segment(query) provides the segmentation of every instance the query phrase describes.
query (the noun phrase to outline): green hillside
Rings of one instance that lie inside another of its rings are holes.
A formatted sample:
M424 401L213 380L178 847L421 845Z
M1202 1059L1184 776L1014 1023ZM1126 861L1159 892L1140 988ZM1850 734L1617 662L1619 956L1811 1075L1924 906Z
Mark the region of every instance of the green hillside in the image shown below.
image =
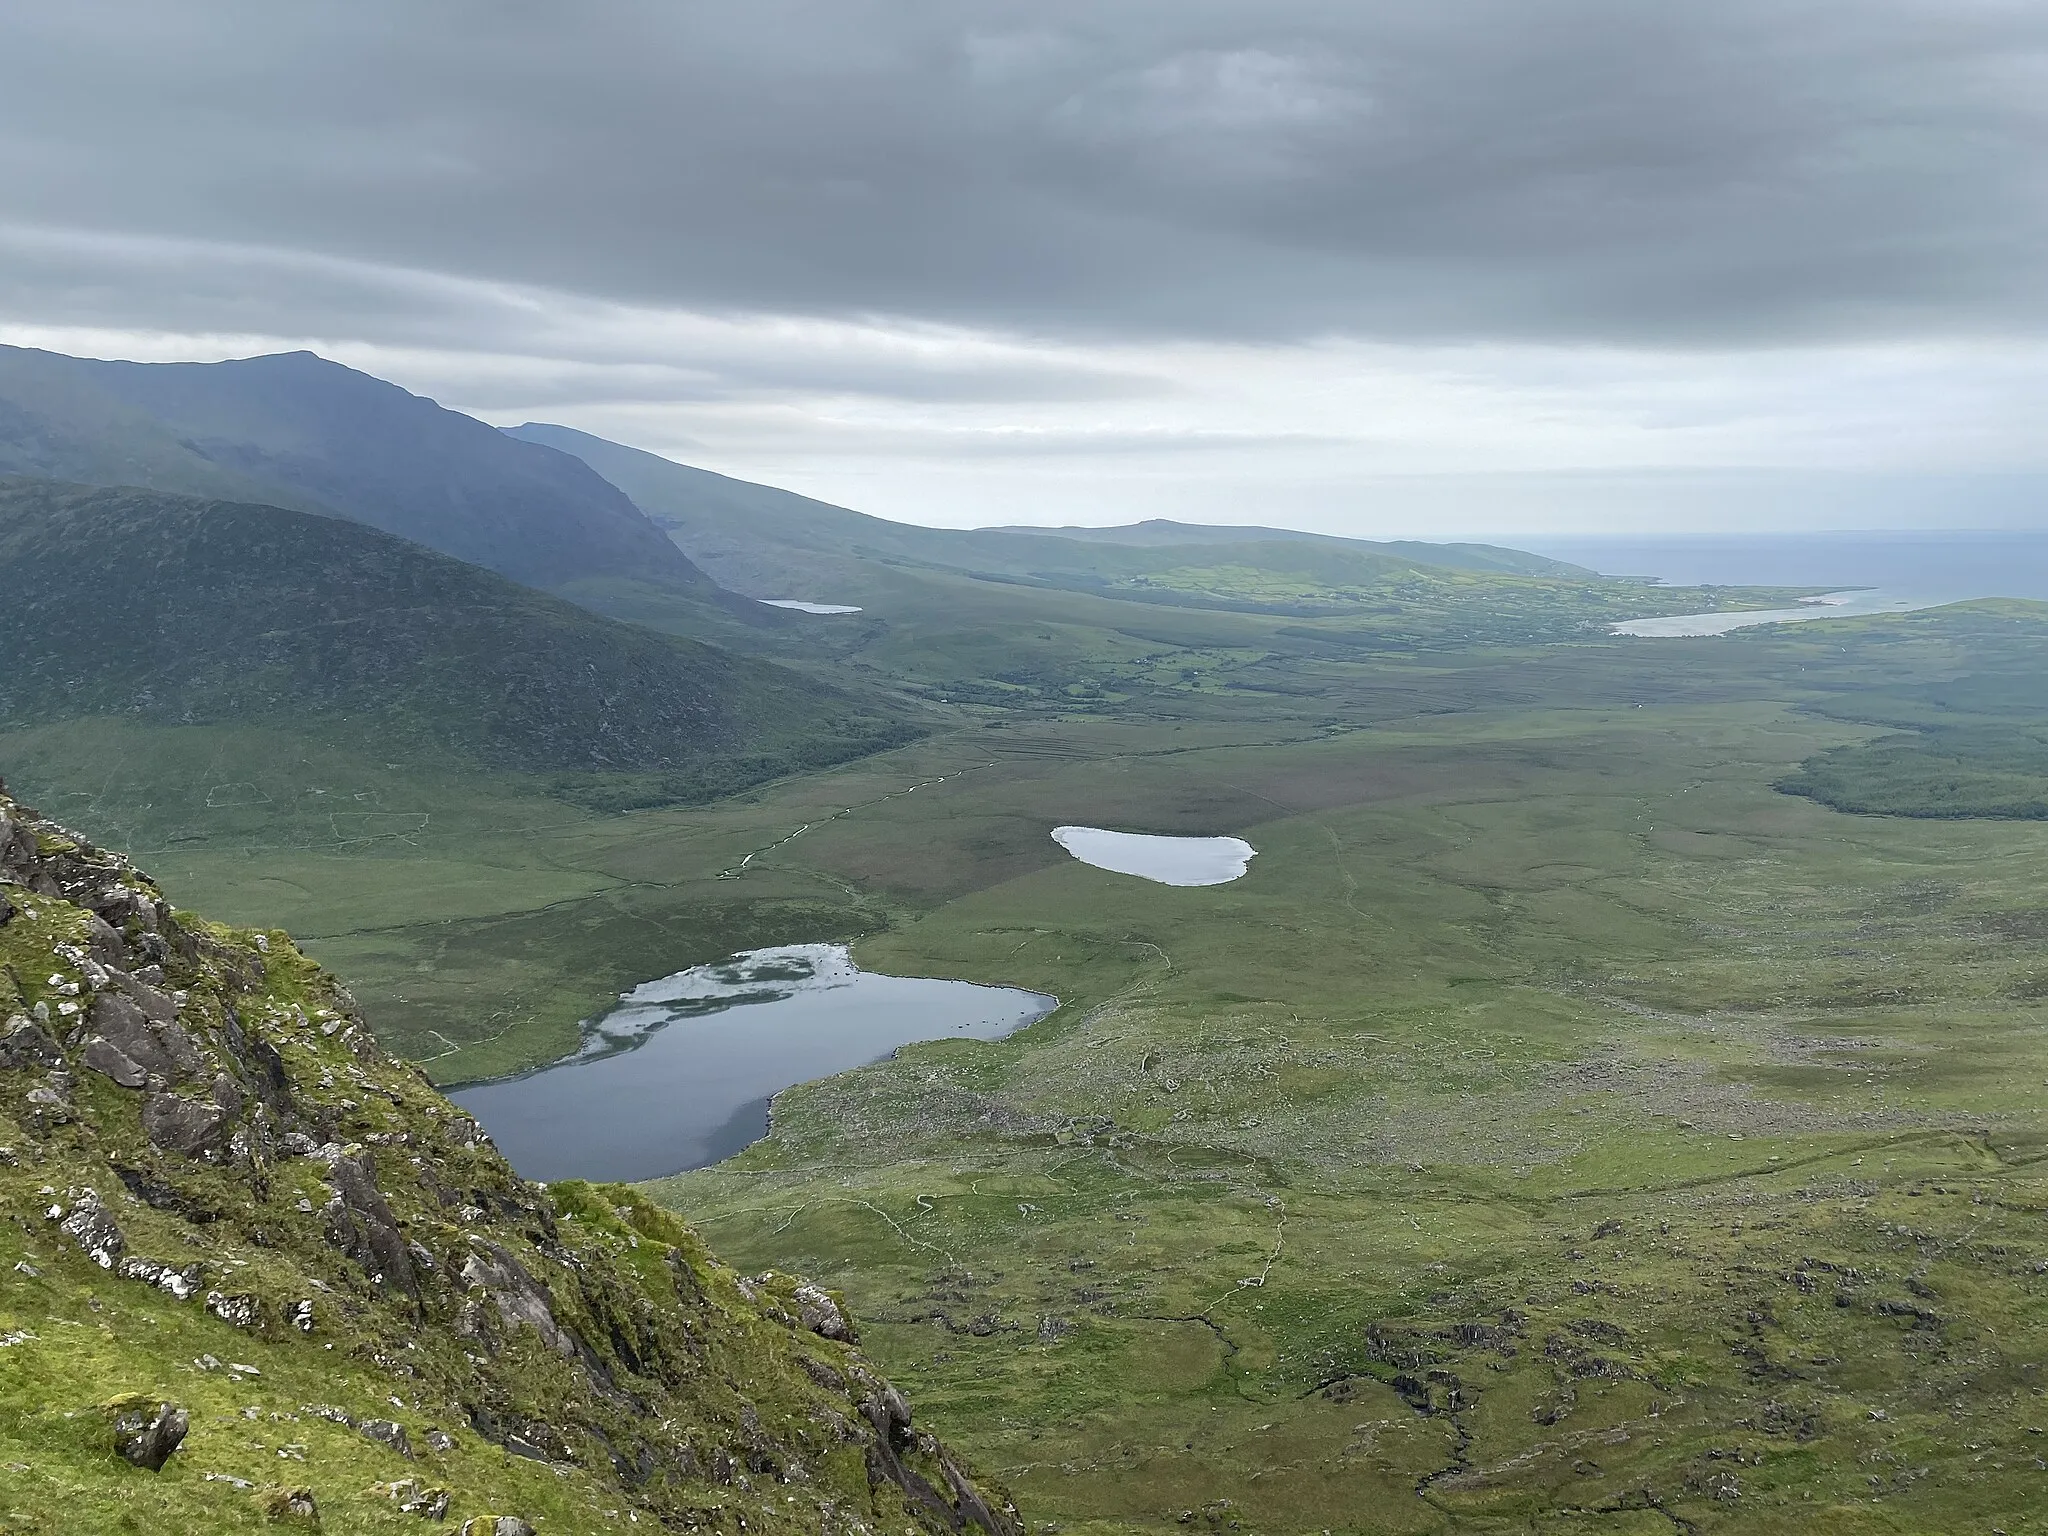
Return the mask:
M693 1231L626 1188L521 1181L472 1120L375 1045L350 995L297 952L283 931L232 930L169 908L147 876L0 795L0 1336L0 1528L12 1533L461 1530L468 1536L559 1536L610 1528L804 1533L879 1530L1016 1536L1006 1499L936 1438L861 1352L837 1298L788 1274L746 1278L714 1259Z
M1536 578L1546 583L1615 587L1581 568L1521 552L1476 545L1384 544L1262 528L1212 528L1158 521L1111 529L936 529L891 522L776 489L724 477L562 427L529 422L508 435L578 455L646 510L696 562L728 587L759 597L853 602L877 565L971 577L991 582L1077 591L1154 604L1302 616L1367 612L1390 603L1487 589L1515 601L1513 579L1495 588L1490 578Z
M906 739L916 731L881 708L771 664L607 619L362 525L273 507L21 480L0 482L0 582L12 596L0 610L0 722L23 725L102 715L162 726L270 724L375 742L385 757L466 759L477 767L547 776L556 791L605 803L697 800L800 768L821 766Z
M1887 733L1816 754L1779 782L1779 788L1846 812L1942 819L2048 820L2048 639L2033 621L2031 603L1974 604L1967 621L1980 644L1969 668L1935 680L1875 677L1870 687L1817 702L1813 708L1834 718L1888 728ZM1899 624L1908 633L1928 622L1916 616Z

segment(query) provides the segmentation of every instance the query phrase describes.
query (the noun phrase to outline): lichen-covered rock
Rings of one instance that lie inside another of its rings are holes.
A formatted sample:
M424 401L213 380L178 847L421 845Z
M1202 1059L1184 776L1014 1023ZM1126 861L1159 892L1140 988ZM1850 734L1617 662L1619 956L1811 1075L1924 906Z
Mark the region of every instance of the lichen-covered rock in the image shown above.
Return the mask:
M204 1282L204 1266L197 1263L176 1267L163 1261L132 1256L121 1259L116 1272L124 1279L137 1280L160 1288L180 1301L197 1294Z
M96 1191L88 1187L78 1192L70 1209L65 1212L61 1206L52 1208L58 1219L59 1230L70 1239L101 1269L112 1269L125 1248L125 1238L118 1225L101 1203Z

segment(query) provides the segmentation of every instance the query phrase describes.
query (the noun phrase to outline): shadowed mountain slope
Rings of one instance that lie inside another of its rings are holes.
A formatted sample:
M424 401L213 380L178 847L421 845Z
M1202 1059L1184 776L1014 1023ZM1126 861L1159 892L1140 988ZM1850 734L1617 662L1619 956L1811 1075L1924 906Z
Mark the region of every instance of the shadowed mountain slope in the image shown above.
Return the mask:
M393 749L455 753L486 766L531 773L641 777L628 799L699 799L801 767L843 760L917 734L888 711L775 665L600 617L477 568L349 521L258 505L16 479L0 483L0 633L0 720L26 724L87 715L122 715L167 724L288 721L313 728L370 731Z
M0 347L0 471L100 485L124 485L274 504L350 518L531 585L552 590L586 578L633 579L711 596L712 584L626 497L577 457L519 440L391 384L305 352L204 364L147 364L79 359L31 349Z

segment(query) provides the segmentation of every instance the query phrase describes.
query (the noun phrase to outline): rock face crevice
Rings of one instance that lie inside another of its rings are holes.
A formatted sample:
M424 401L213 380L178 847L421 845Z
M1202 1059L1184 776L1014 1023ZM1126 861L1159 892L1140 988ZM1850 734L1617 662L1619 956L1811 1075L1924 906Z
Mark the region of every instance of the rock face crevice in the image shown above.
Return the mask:
M0 789L0 1188L7 1214L61 1255L46 1280L183 1309L222 1337L211 1355L233 1359L236 1333L301 1352L364 1405L341 1415L394 1459L379 1486L409 1486L402 1463L425 1446L444 1459L427 1504L454 1520L518 1521L501 1509L485 1517L462 1483L458 1425L491 1451L548 1464L600 1507L634 1511L657 1527L786 1531L1022 1532L1008 1500L911 1418L910 1406L859 1353L856 1328L836 1296L795 1276L741 1277L717 1261L688 1227L627 1188L567 1183L544 1188L517 1178L478 1126L408 1066L383 1056L349 995L278 933L235 932L171 910L153 884L124 860L21 808ZM140 1399L121 1407L121 1456L107 1455L108 1478L164 1461L188 1441L174 1404ZM362 1488L321 1485L309 1467L304 1498L328 1516ZM208 1455L241 1443L223 1433Z

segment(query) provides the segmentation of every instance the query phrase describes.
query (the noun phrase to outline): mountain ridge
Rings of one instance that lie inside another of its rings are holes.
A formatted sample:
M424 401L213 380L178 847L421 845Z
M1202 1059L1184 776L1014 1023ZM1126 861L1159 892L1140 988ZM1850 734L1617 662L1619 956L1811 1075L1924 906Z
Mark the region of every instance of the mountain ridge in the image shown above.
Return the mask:
M515 438L383 380L305 351L210 363L143 363L76 358L34 349L0 346L0 472L102 485L121 485L271 504L358 521L545 590L593 576L653 582L711 600L715 586L628 498L577 457Z

